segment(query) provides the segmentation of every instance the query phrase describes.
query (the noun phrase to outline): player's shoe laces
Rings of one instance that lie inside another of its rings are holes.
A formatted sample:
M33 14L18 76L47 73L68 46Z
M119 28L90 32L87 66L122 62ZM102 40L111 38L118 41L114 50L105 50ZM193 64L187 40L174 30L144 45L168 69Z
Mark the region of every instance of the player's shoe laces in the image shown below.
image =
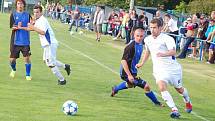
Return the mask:
M176 118L176 119L180 117L180 115L178 111L177 110L173 110L170 114L171 119L172 118Z
M26 76L26 80L28 81L32 80L32 77L30 76Z
M13 69L10 73L10 77L14 78L15 76L16 71L13 71Z
M70 65L69 64L65 64L65 69L68 75L70 75L71 71Z
M111 97L114 97L117 93L117 91L115 91L115 87L112 87L112 90Z
M66 80L62 81L58 80L58 85L66 85Z
M185 111L188 113L191 113L192 109L192 105L191 102L187 102L189 103L186 103L186 107Z

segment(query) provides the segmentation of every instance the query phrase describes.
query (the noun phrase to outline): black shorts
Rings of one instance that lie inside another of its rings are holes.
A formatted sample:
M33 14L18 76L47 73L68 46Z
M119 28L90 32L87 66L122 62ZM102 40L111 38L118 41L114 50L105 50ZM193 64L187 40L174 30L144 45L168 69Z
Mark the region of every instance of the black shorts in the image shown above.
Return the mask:
M31 55L30 46L29 45L27 46L22 46L14 45L12 46L11 46L10 50L11 54L10 52L10 58L19 58L20 55L20 51L22 53L23 57L27 57Z

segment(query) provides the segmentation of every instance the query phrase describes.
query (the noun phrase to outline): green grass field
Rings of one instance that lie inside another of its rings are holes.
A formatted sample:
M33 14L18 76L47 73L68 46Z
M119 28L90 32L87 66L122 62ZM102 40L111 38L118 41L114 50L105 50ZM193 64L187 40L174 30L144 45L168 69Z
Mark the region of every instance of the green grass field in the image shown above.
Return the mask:
M9 54L9 46L11 30L9 28L9 14L0 14L0 121L169 121L174 120L169 117L170 109L167 107L162 108L154 106L145 96L142 90L138 88L126 90L121 92L115 97L110 97L111 87L121 82L118 75L121 56L125 45L120 41L112 41L110 36L104 36L101 42L97 43L95 40L95 35L92 33L86 32L82 35L76 34L71 36L68 31L68 25L62 24L60 22L51 20L50 23L53 27L57 38L60 43L58 51L58 59L65 63L68 63L72 65L72 75L68 77L63 69L62 72L68 81L67 86L61 86L57 85L57 80L50 70L46 66L42 61L42 49L41 49L38 35L33 32L31 34L32 69L32 81L25 81L25 69L22 56L17 62L17 71L16 76L13 80L9 77L10 69L8 60ZM168 88L172 95L177 105L182 116L177 120L188 121L215 121L215 67L214 65L208 65L203 62L190 59L183 60L179 60L183 67L183 74L184 85L189 91L192 100L194 113L190 114L185 113L183 100L172 87ZM67 100L73 100L78 103L79 109L76 116L65 116L61 110L62 104ZM158 92L155 82L152 75L152 65L150 60L142 69L143 74L140 76L149 82L152 88L152 90Z

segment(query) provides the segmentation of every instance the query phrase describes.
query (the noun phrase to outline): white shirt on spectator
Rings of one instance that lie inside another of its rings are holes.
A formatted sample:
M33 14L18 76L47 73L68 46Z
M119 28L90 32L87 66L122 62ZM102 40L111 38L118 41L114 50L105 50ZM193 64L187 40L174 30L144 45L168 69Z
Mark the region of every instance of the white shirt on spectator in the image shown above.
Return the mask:
M170 31L173 32L178 30L177 24L176 20L175 22L172 18L168 21L168 26Z

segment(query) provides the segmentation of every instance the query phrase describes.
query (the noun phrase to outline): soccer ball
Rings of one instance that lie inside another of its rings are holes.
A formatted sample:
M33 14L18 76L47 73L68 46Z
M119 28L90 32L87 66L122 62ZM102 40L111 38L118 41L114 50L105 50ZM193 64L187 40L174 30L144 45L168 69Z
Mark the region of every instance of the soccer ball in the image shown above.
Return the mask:
M67 115L68 115L72 116L76 114L78 110L78 106L74 101L70 100L69 100L65 102L62 107L63 112Z
M73 35L75 33L72 31L70 31L70 35Z
M82 35L83 33L83 31L80 31L79 34Z

